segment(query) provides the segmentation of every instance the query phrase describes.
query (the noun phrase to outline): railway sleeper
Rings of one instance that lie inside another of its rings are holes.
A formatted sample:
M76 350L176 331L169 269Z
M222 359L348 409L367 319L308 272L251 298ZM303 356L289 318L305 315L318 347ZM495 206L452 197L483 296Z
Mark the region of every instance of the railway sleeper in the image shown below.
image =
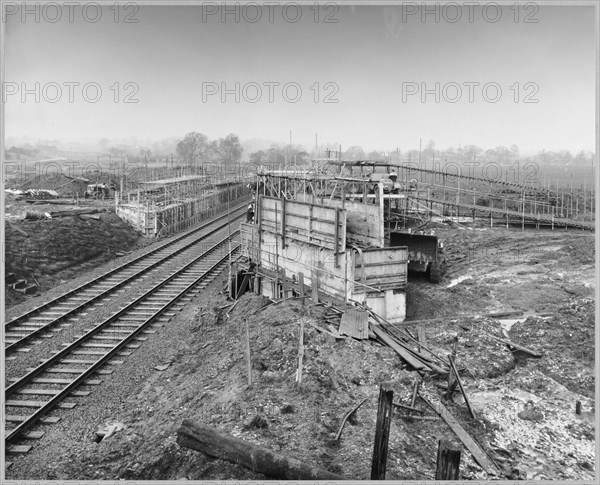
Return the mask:
M75 359L64 359L59 362L59 364L87 364L91 365L96 363L96 361L85 360ZM117 360L111 360L106 363L106 364L111 365L119 365L123 364L123 361ZM47 360L43 359L39 359L40 362L44 362Z
M72 352L72 354L77 355L105 355L106 353L105 351L101 350L77 350ZM116 354L116 355L124 357L125 356L129 356L133 353L132 352L126 351L121 351ZM58 354L58 351L53 352Z
M37 408L41 407L46 403L43 401L27 401L9 400L5 402L5 406L14 407L32 407ZM61 402L56 405L57 408L64 409L72 409L76 407L77 403Z
M6 415L4 419L8 422L20 423L28 419L28 416L10 415ZM54 424L60 421L60 417L41 417L37 422L41 424ZM7 447L7 451L9 451L9 447Z
M89 369L77 368L50 368L52 369L47 369L43 372L51 373L74 374L82 374ZM108 369L100 369L95 371L98 374L112 374L114 370ZM34 368L26 370L29 372Z
M31 383L36 384L56 384L67 385L71 383L72 381L68 379L44 378L34 378ZM87 385L91 386L100 385L103 381L99 379L91 379L83 382L82 385ZM19 381L19 378L9 378L9 382L15 382Z
M16 394L37 395L44 395L53 396L58 394L61 390L45 389L32 389L26 388L28 389L22 389L15 391ZM69 394L72 397L85 397L92 393L89 391L74 391ZM73 381L69 381L69 385L70 383Z
M107 344L97 343L98 344L90 343L84 343L80 346L87 348L107 348L111 349L115 347L115 346L111 344ZM138 344L128 344L124 347L132 349L136 349L140 347L140 345ZM69 344L65 344L65 346L67 345Z

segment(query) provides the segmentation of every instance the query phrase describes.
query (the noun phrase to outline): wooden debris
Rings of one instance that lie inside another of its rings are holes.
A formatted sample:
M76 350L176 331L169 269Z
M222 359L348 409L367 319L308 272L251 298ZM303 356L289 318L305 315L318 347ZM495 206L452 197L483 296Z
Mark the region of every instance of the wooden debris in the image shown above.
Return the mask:
M428 363L433 360L437 360L441 364L446 365L445 360L432 352L424 346L419 343L419 341L412 336L406 333L404 329L400 329L391 324L372 312L369 312L372 317L393 337L396 339L397 343L407 349L419 359L424 359L424 361ZM405 341L410 340L417 345L422 351L422 353L418 353L406 345ZM448 371L437 366L437 373L444 374Z
M461 451L460 447L454 446L449 442L443 440L439 440L438 445L438 449L436 469L435 480L459 480L459 468L461 455Z
M301 318L300 321L299 342L298 359L298 367L297 371L296 380L299 386L302 384L303 359L304 353L304 318Z
M421 413L425 412L413 406L410 406L399 403L393 402L392 405L397 407L411 411Z
M328 324L328 328L332 334L336 339L341 339L345 340L349 338L348 337L339 335L339 332L330 324Z
M411 402L410 406L413 407L415 406L416 400L418 393L418 391L422 381L419 379L418 378L415 382L413 389L413 392L411 398Z
M449 356L449 360L452 370L457 382L460 389L462 393L468 410L472 418L475 419L475 415L472 409L467 395L465 391L461 380L456 368L453 355Z
M389 434L392 412L393 390L381 386L379 396L373 455L372 461L371 480L385 480L385 476L387 461Z
M185 418L178 432L177 443L183 447L194 449L212 457L226 460L230 462L239 464L256 472L273 478L289 480L344 480L344 477L313 466L304 461L300 461L274 452L250 442L228 435L208 426Z
M335 335L333 332L326 329L320 327L313 323L312 321L308 320L307 319L307 323L317 330L317 331L326 333L337 339L342 338L337 333L337 331Z
M78 216L84 214L95 214L101 212L106 212L106 209L88 208L77 209L60 211L53 211L49 213L52 218L63 217Z
M543 354L523 346L510 341L506 339L503 339L492 334L486 332L486 334L498 341L507 345L515 349L522 351L531 355L536 358L542 358Z
M427 341L424 328L422 324L417 326L418 340L420 345L419 350L419 354L423 354L427 345Z
M365 311L353 309L349 309L342 314L339 332L342 335L347 335L359 339L368 339L368 313Z
M246 349L247 371L248 387L251 388L253 383L252 380L252 366L251 357L250 338L249 333L248 318L245 318L245 337Z
M26 232L20 228L16 225L11 223L9 223L10 226L13 230L26 237L30 237L30 235Z
M430 393L424 395L423 391L419 391L419 395L446 423L452 430L473 456L476 462L490 475L496 475L498 471L497 467L490 459L485 452L473 439L444 406L437 397Z
M340 438L341 438L342 432L346 422L360 407L368 398L365 398L360 402L344 415L339 429L334 439L335 442L339 442Z
M413 354L403 347L398 344L379 326L372 326L372 329L376 336L380 339L387 345L393 349L399 356L411 366L416 369L421 369L426 371L430 371L433 369L422 361L413 356Z

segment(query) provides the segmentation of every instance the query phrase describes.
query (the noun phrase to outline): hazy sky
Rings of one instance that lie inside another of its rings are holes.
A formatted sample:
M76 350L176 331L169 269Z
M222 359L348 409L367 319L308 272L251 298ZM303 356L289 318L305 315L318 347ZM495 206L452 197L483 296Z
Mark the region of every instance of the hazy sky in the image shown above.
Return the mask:
M258 138L287 142L291 129L294 142L313 147L316 132L320 142L337 141L345 148L356 144L368 149L418 148L419 138L435 140L438 148L471 144L487 147L516 144L524 151L543 149L594 150L595 70L594 8L588 7L503 8L497 21L495 8L447 8L425 16L400 7L369 6L321 8L316 22L314 8L303 7L299 21L291 22L298 13L295 8L248 8L225 16L199 6L140 6L138 10L104 8L100 19L92 23L96 10L63 6L60 21L51 22L59 13L56 8L39 9L39 23L32 13L23 18L20 11L7 15L5 26L6 135L70 140L133 137L160 139L199 130L214 139L234 131L243 139ZM222 86L231 91L222 100ZM23 87L33 92L22 99ZM422 100L422 87L430 91ZM261 20L251 22L260 12Z

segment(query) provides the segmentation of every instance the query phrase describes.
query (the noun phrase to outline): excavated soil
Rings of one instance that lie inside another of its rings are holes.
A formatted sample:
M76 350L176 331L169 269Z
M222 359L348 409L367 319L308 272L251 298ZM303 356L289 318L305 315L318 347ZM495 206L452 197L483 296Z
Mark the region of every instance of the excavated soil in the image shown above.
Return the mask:
M36 283L38 287L35 297L72 279L84 275L91 270L126 253L150 244L152 240L144 238L131 227L112 212L103 212L96 214L99 219L74 216L43 220L22 220L22 213L27 210L36 212L59 211L82 208L82 206L44 205L29 206L23 202L14 201L7 211L7 216L14 215L5 226L5 274L14 273L18 279L25 279L30 283ZM14 290L6 288L5 308L9 308L31 300L32 296L26 296ZM109 209L99 202L97 208L102 210Z

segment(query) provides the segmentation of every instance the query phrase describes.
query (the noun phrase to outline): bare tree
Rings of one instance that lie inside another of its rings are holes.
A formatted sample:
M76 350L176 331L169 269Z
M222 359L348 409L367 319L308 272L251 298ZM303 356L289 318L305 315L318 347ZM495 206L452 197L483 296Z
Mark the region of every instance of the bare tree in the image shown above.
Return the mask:
M208 142L208 138L206 135L196 132L189 132L177 145L177 154L190 165L193 166L197 166L199 162L203 157L209 146Z

